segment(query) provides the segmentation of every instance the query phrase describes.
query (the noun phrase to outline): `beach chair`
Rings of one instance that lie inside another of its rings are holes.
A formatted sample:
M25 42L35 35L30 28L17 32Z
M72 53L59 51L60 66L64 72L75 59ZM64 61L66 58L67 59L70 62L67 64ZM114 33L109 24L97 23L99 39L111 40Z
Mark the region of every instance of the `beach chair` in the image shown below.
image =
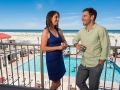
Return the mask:
M12 75L8 75L8 79L6 76L7 75L3 75L5 79L3 83L6 84L9 82L11 82L12 78Z
M39 88L41 88L41 84L39 80L38 79L35 86Z
M80 90L76 87L75 89L74 85L75 87L75 83L71 83L70 85L67 85L67 90Z
M35 53L33 52L35 51L31 48L29 52L31 54Z
M29 82L24 86L28 86L32 83L33 79L31 79L30 82Z
M38 80L37 79L36 86L36 87L41 88L41 82ZM48 80L46 78L44 81L44 87L46 87L48 83Z
M18 83L18 79L20 79L20 76L19 77L16 74L13 79L15 80L11 82L10 85L16 85L16 83ZM13 84L14 83L14 84ZM17 84L18 85L18 84Z
M18 79L17 77L15 80L15 81L11 83L13 85L14 82L14 85L16 85L19 86L17 85L24 86L27 84L25 82L27 78L26 77L23 79L20 74ZM18 80L19 78L19 82Z

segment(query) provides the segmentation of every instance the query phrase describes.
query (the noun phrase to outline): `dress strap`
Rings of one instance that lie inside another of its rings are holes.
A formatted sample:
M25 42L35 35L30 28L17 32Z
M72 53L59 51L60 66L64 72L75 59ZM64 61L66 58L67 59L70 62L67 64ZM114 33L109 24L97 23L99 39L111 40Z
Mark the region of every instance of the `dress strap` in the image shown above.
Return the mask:
M47 30L50 32L50 30L48 28Z
M52 34L50 30L48 28L48 32L51 34Z
M61 37L60 32L59 34L59 30L57 30L59 36Z

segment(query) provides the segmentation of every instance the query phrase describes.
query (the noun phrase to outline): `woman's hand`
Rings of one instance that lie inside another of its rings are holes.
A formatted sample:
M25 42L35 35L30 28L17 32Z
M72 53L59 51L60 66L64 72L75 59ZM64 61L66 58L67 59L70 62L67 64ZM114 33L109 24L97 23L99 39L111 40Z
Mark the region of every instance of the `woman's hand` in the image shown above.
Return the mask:
M64 43L62 43L59 47L58 45L58 50L63 50L67 48L68 44Z

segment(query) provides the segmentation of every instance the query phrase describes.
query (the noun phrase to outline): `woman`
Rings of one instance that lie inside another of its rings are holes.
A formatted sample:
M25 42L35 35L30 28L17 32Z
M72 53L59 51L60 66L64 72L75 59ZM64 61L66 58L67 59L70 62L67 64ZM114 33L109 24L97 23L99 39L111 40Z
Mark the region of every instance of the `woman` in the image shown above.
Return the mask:
M50 88L50 90L56 90L60 85L60 79L62 78L66 71L65 68L63 59L63 55L62 50L66 49L67 47L66 41L62 32L61 29L58 28L59 17L59 13L56 11L51 11L49 12L48 13L46 19L46 27L43 32L42 34L41 41L41 47L43 51L46 51L46 61L48 72L49 79L52 80L52 84Z

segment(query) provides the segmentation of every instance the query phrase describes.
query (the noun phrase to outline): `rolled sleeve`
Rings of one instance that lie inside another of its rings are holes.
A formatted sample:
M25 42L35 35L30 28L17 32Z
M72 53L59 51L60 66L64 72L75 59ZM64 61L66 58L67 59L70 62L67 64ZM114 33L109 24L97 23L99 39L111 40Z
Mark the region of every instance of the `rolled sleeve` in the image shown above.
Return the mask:
M80 35L80 30L73 39L72 42L73 45L77 43L81 40Z
M101 49L100 60L107 60L110 53L110 41L109 36L105 28L102 28L99 33L100 37Z

